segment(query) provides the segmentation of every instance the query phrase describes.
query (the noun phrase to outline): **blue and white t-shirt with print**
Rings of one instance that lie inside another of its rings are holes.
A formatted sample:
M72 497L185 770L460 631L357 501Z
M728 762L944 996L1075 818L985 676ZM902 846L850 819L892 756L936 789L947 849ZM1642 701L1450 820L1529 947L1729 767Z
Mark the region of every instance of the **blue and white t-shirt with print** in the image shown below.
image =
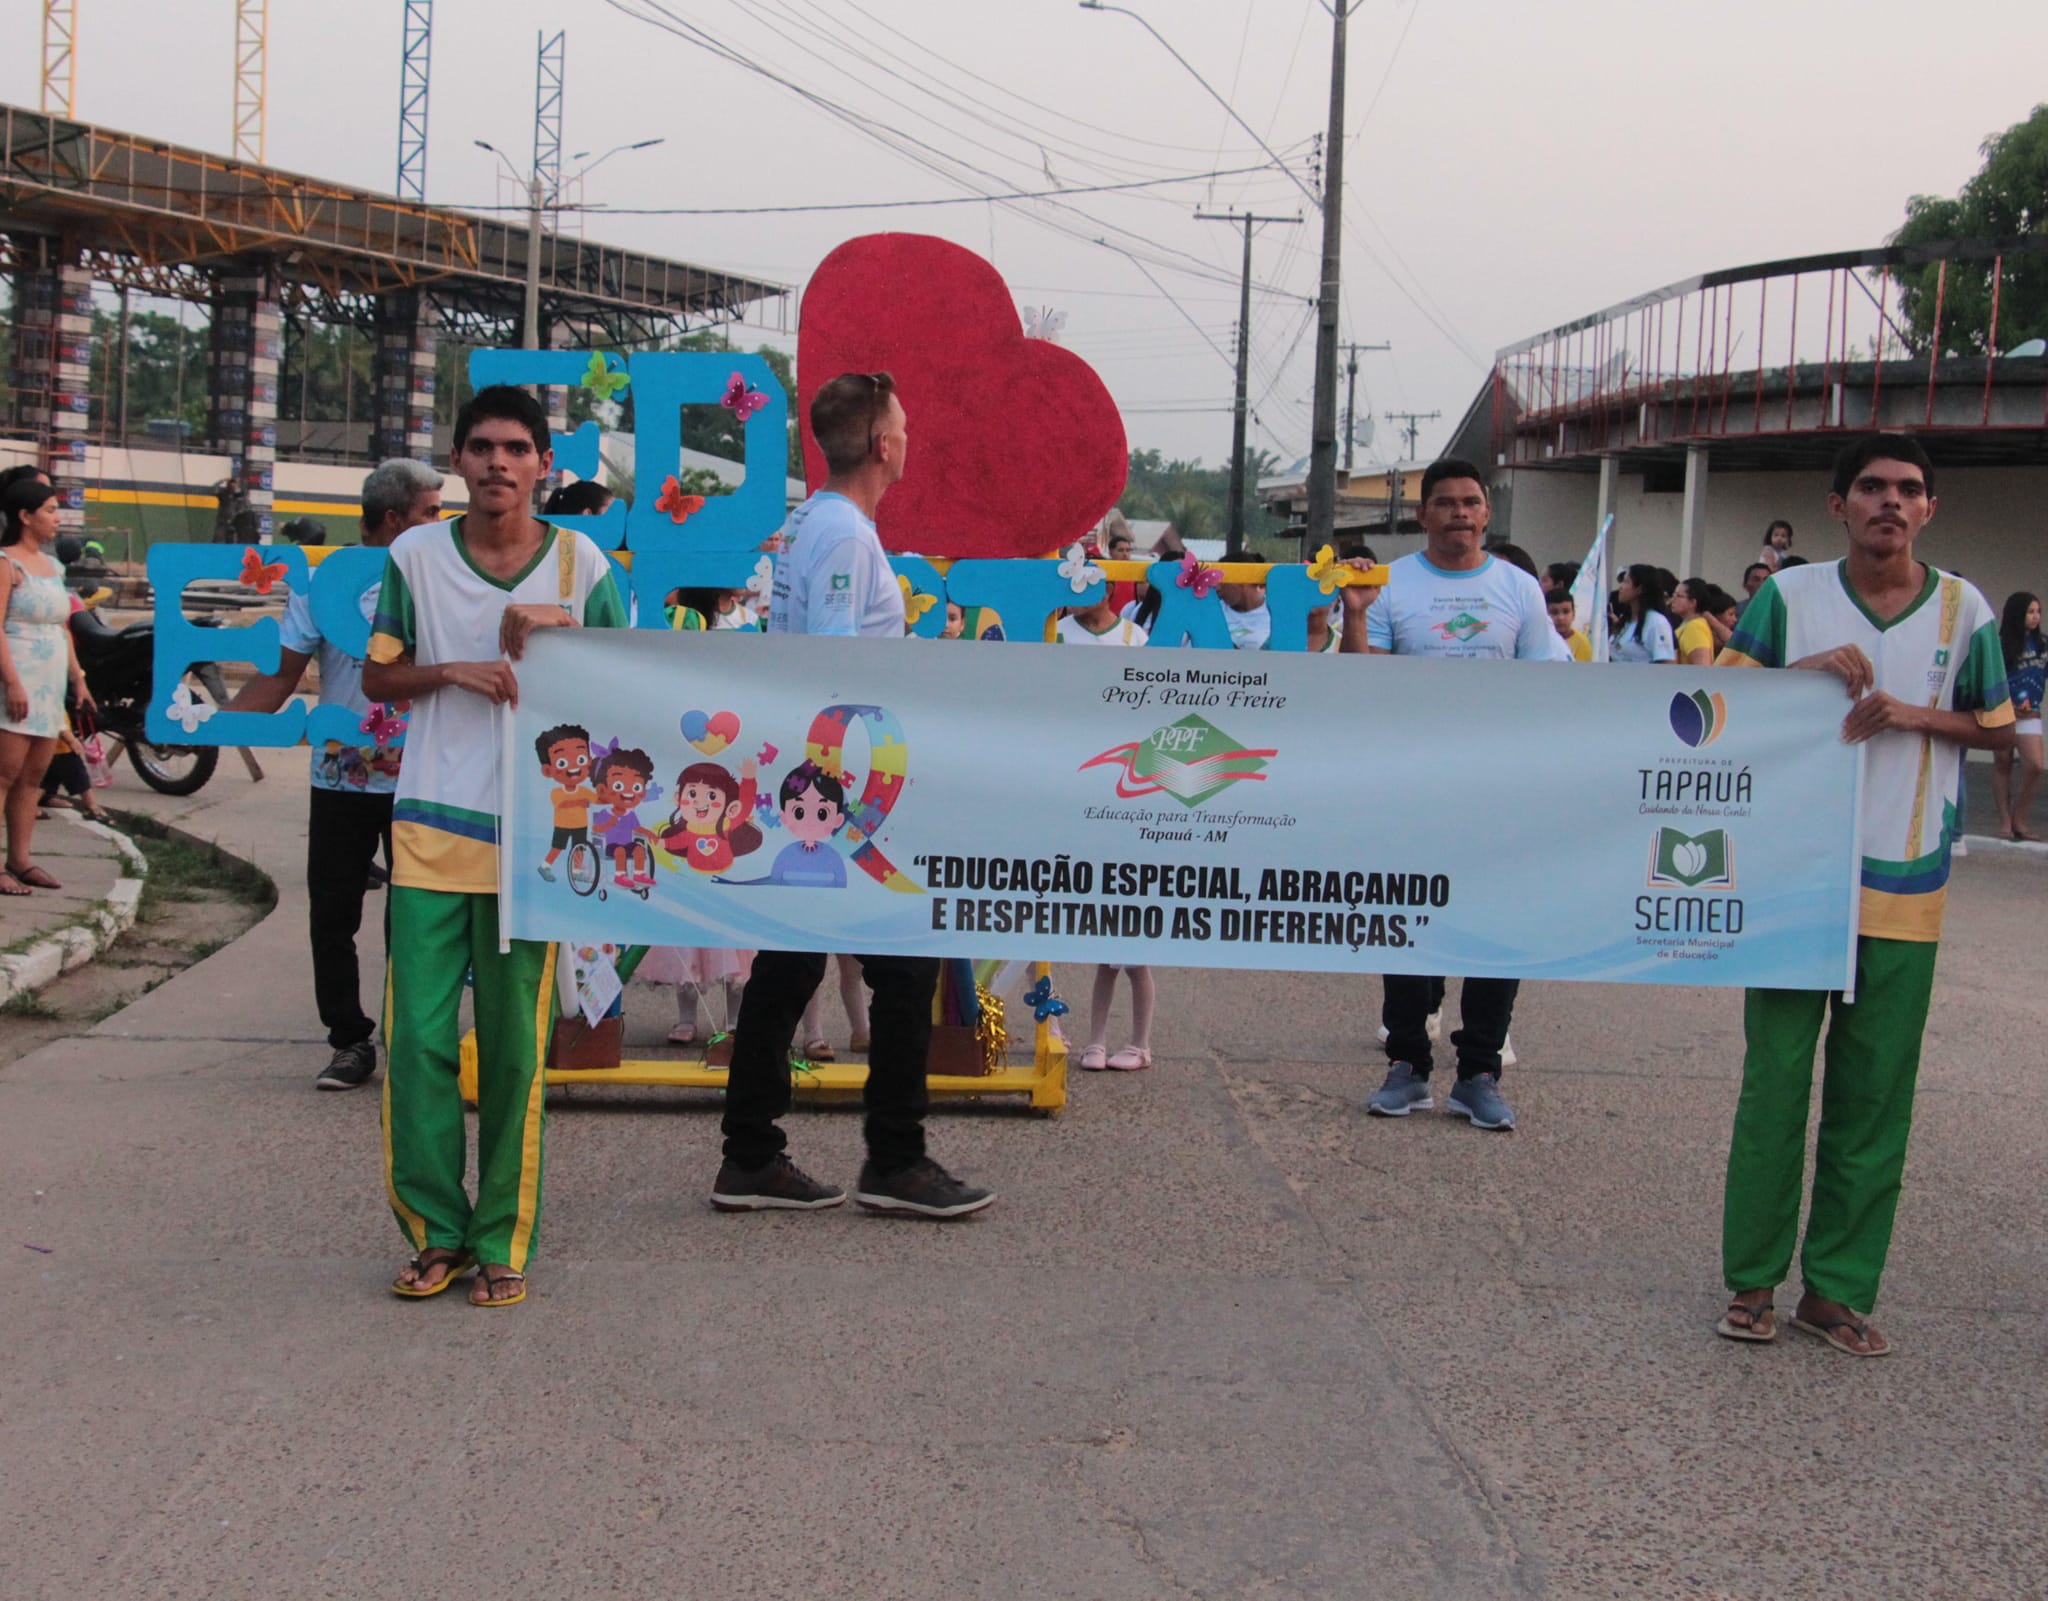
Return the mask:
M1403 656L1569 661L1569 651L1549 621L1543 594L1535 579L1519 568L1489 555L1477 568L1453 572L1433 566L1421 551L1390 562L1388 582L1366 613L1369 646Z
M280 623L280 641L285 649L315 659L320 679L320 705L338 707L349 713L363 732L360 744L345 745L330 741L313 749L310 779L313 788L344 792L389 795L396 791L404 733L389 706L381 709L393 728L385 738L377 738L378 720L371 719L372 706L361 690L362 659L350 656L323 636L313 619L309 593L292 593ZM366 625L374 621L382 577L366 586L358 601Z
M904 598L874 525L851 500L833 491L819 491L797 508L784 527L785 548L776 562L768 633L902 638L906 628Z

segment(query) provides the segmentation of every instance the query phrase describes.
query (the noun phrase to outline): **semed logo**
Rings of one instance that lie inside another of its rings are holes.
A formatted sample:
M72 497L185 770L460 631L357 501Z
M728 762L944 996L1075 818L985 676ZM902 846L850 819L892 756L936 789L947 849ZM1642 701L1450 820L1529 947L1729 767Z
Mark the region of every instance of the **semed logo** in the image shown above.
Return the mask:
M1720 693L1709 694L1703 690L1689 694L1680 693L1673 696L1669 709L1669 720L1674 733L1690 748L1703 748L1712 744L1725 729L1728 716L1724 698Z

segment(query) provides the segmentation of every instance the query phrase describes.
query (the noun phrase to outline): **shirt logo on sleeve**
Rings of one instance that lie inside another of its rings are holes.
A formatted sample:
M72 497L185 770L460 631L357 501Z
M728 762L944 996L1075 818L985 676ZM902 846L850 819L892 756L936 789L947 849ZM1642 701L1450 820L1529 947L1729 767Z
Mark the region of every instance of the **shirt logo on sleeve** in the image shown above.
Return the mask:
M847 574L832 574L830 584L831 589L836 592L850 590L851 582L851 576Z

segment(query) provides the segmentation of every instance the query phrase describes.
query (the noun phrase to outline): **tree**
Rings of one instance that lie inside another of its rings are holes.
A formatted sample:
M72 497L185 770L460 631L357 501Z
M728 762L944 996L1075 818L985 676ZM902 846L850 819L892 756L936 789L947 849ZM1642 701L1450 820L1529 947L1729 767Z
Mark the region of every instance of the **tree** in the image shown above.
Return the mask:
M1907 221L1892 237L1893 244L1934 245L1960 240L2048 238L2048 104L2042 104L2026 119L1983 143L1984 165L1954 198L1918 195L1907 200ZM1951 260L1942 285L1940 263L1907 269L1899 273L1901 314L1915 351L1924 352L1933 344L1937 290L1941 301L1940 345L1945 354L1992 354L1992 262ZM2000 276L1996 338L2000 350L2048 335L2048 255L2006 255Z

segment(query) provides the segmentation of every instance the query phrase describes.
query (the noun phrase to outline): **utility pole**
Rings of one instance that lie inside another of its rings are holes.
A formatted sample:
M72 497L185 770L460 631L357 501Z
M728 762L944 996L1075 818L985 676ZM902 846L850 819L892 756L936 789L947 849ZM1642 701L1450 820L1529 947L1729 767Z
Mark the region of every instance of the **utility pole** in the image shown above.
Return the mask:
M1312 443L1309 468L1305 549L1313 550L1333 540L1335 519L1336 411L1341 263L1341 211L1343 184L1345 81L1349 11L1363 0L1329 0L1333 23L1329 122L1324 162L1322 266L1318 313Z
M1344 418L1344 469L1347 475L1352 471L1356 438L1355 409L1355 393L1358 368L1357 356L1361 351L1372 352L1390 351L1391 345L1386 342L1364 345L1354 342L1344 347L1347 353L1347 397Z
M1410 460L1414 458L1419 432L1419 423L1424 420L1434 420L1441 417L1440 410L1427 413L1413 412L1388 412L1384 414L1387 420L1399 423L1407 441L1406 459Z
M1388 530L1389 535L1398 534L1405 466L1405 462L1413 458L1419 433L1419 421L1440 418L1441 412L1433 411L1429 413L1409 412L1389 412L1384 414L1388 421L1400 422L1407 441L1407 451L1402 461L1395 464L1389 476L1390 492Z
M1244 538L1244 501L1245 495L1248 398L1248 352L1252 233L1255 223L1299 223L1300 217L1258 216L1248 212L1208 213L1197 210L1195 219L1243 224L1243 262L1238 329L1232 453L1229 498L1228 545L1231 550L1241 549Z

